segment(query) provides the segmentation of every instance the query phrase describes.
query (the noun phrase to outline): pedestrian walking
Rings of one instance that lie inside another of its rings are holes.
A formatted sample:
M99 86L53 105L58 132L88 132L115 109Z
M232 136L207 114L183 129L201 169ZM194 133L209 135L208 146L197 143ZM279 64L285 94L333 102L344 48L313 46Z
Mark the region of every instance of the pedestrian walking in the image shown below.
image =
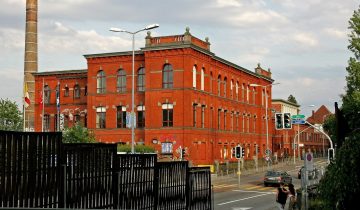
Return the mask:
M288 194L288 192L284 187L283 183L281 183L279 187L277 189L276 197L276 201L279 205L278 204L279 209L284 209L286 202Z
M289 184L288 186L289 186L288 190L289 204L289 208L287 209L292 210L296 209L297 206L296 203L297 205L296 200L297 200L296 197L296 192L293 184Z

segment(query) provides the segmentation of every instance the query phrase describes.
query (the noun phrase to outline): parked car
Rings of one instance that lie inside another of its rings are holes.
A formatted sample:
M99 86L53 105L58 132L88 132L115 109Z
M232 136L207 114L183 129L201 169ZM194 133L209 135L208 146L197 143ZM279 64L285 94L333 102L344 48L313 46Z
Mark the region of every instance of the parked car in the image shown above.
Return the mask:
M292 177L287 172L283 171L268 171L265 173L264 180L264 186L273 185L278 185L282 183L284 184L288 184L292 183Z

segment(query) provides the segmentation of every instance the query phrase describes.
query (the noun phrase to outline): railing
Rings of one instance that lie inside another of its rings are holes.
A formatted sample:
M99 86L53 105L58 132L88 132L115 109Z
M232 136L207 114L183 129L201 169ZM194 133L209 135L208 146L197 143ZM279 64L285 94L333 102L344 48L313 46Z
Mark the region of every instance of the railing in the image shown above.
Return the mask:
M117 154L115 144L62 144L61 133L29 133L0 131L0 207L43 208L76 208L87 209L91 208L128 209L199 209L210 210L212 205L210 173L210 168L188 168L188 161L168 162L158 162L155 154L148 155L140 154Z

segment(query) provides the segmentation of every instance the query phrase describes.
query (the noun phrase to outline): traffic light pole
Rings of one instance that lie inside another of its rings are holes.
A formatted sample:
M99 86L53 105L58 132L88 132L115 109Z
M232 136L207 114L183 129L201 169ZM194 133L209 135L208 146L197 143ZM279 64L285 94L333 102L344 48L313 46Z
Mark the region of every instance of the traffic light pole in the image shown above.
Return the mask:
M266 151L270 150L269 149L268 141L269 137L268 130L268 99L267 90L267 86L264 86L265 94L265 110L266 108L265 112L266 126ZM270 162L268 159L267 164L267 170L269 170L269 166Z
M240 157L238 160L238 186L240 189L240 180L241 172L240 161Z

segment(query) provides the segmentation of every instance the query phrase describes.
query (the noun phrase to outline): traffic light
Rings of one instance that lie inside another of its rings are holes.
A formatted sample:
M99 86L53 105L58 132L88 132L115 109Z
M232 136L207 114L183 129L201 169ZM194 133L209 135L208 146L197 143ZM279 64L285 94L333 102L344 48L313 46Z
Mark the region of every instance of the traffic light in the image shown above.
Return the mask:
M284 129L291 129L292 127L291 118L291 114L289 113L284 113Z
M182 148L181 151L181 158L183 159L185 156L185 152L186 152L185 148Z
M283 119L283 114L281 113L275 113L275 127L277 130L282 129L284 128Z
M232 157L234 157L235 159L236 155L236 148L234 146L232 149Z
M328 161L329 163L335 160L335 152L333 148L329 148L328 151Z
M260 154L260 148L257 144L257 154Z
M241 157L241 147L240 146L236 146L235 149L235 157L238 159L242 158Z
M243 159L245 155L245 151L244 147L241 147L241 156Z

